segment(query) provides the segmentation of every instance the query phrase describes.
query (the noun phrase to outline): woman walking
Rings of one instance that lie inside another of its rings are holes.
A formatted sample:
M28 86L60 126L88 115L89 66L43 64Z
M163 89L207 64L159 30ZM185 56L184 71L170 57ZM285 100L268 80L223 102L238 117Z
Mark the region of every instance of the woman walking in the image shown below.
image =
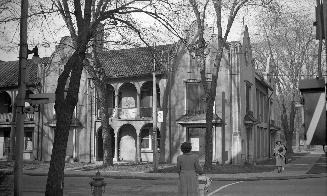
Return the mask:
M181 196L198 196L199 192L198 187L199 187L197 174L203 174L203 171L200 165L199 166L199 161L198 156L191 153L191 149L192 149L191 143L187 142L184 142L181 146L181 150L184 154L177 157L177 169L179 176L178 191L178 195Z
M281 144L281 141L277 141L274 149L274 155L276 160L276 164L278 173L281 173L285 165L285 158L286 150L284 146L284 145Z

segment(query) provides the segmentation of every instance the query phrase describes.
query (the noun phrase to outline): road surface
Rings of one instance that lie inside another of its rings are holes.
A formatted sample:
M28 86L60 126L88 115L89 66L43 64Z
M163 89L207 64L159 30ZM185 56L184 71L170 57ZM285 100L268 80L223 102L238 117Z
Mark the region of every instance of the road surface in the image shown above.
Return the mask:
M323 178L311 178L303 179L281 180L242 181L214 181L211 186L208 193L209 196L242 196L246 195L253 196L274 196L276 195L281 196L285 195L290 196L323 196L327 195L327 177ZM117 179L105 178L105 182L107 183L106 192L102 195L119 196L157 196L161 195L164 196L177 195L177 180L152 180L130 179ZM87 177L65 177L65 185L64 194L68 196L91 196L89 181L90 183L91 179ZM23 175L23 186L24 196L33 196L44 195L44 193L46 182L46 176L29 176Z

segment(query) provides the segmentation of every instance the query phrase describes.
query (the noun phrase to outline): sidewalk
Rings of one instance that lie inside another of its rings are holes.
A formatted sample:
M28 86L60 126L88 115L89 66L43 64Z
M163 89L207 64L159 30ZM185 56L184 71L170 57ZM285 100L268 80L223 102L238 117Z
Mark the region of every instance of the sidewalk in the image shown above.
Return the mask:
M213 180L220 181L238 181L271 180L280 180L293 179L312 178L327 177L327 173L308 174L308 172L316 163L322 156L322 154L308 153L304 153L297 156L293 156L291 162L286 165L285 170L281 173L277 173L277 171L256 173L248 173L226 174L205 174ZM178 178L177 173L159 173L137 172L111 171L102 171L101 175L108 178L125 179L174 179ZM73 168L65 169L65 176L77 177L80 176L87 177L91 177L95 175L96 171L86 171L81 168ZM24 169L24 174L29 175L40 176L47 175L48 169L46 168L37 168L30 170ZM325 169L327 167L326 163L326 159L324 155L324 162L318 164L323 165Z

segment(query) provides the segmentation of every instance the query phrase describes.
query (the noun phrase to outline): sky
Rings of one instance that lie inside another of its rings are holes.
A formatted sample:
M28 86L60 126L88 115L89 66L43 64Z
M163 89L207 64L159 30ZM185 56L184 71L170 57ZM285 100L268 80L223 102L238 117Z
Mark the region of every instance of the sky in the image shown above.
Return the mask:
M45 16L44 20L40 21L32 22L29 24L28 39L29 49L32 49L36 44L39 49L39 53L40 57L48 57L54 51L55 47L59 42L62 37L69 35L68 30L64 26L62 18L58 16L53 15L49 16ZM19 40L19 24L17 23L13 25L9 23L3 24L0 23L0 31L5 32L1 35L0 44L1 48L5 48L7 50L0 50L0 60L5 61L14 61L18 60L19 50L18 46ZM228 41L239 41L244 24L248 26L250 34L251 39L256 36L257 32L256 21L256 17L259 17L255 9L250 7L242 10L238 15L233 25L230 33L228 37ZM314 18L314 11L316 3L315 1L305 0L280 0L281 3L289 6L294 9L293 12L305 12L311 14ZM153 22L152 20L144 19L144 24L148 23L149 24ZM174 39L170 39L170 41L178 39L176 38ZM10 46L10 50L8 50L8 46ZM31 54L28 58L32 58ZM214 21L213 24L208 25L214 25Z

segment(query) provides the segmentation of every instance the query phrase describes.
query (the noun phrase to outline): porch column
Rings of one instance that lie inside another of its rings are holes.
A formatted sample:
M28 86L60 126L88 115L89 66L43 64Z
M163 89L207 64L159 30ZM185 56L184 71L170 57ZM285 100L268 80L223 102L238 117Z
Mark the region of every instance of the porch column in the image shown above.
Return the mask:
M118 118L118 100L119 102L118 98L118 94L119 94L118 90L115 90L115 110L113 116L114 118Z
M140 132L135 133L137 134L136 139L136 162L140 162L141 161L141 157L140 142Z
M114 160L118 161L118 133L119 132L115 133L115 149Z
M73 131L73 157L74 159L77 158L77 149L76 142L77 144L76 139L77 139L76 132L76 128L74 128Z
M137 107L136 116L138 118L140 118L140 92L138 91L140 91L138 88L137 92L138 90L137 95L137 105L136 103Z

